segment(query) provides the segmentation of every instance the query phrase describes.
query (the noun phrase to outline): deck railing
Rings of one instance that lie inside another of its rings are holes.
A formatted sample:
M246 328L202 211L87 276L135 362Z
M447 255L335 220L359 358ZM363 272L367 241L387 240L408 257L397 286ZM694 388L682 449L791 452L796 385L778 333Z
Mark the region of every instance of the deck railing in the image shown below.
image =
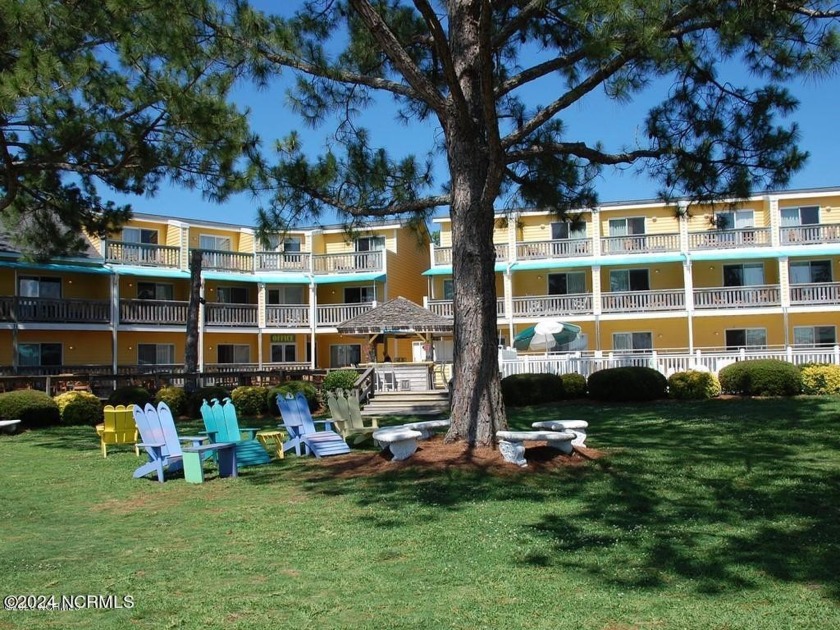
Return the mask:
M105 257L107 262L121 264L148 265L176 268L180 266L180 248L172 246L105 240Z
M309 306L305 304L297 304L293 305L268 305L266 308L266 325L270 327L302 327L309 326L310 322L309 314L310 310Z
M560 295L514 297L512 303L513 317L522 318L556 316L567 316L577 314L592 313L592 294L567 294Z
M309 254L302 252L257 252L256 257L256 271L307 271L309 262Z
M591 239L564 239L560 240L541 241L522 243L518 243L516 247L517 258L522 260L563 258L581 256L588 256L592 255Z
M31 322L66 323L110 323L110 302L104 300L66 299L44 298L13 296L0 297L0 320L7 321Z
M199 249L202 253L202 267L207 270L250 272L254 272L254 255L252 254L221 250Z
M683 289L673 290L628 291L604 293L601 297L602 301L602 309L603 313L634 312L640 313L656 311L685 310L685 294Z
M313 263L313 273L318 274L341 273L373 272L384 270L384 264L383 251L379 250L365 251L315 255L312 257Z
M187 320L188 302L178 301L156 300L125 299L120 301L119 308L120 324L146 324L169 325L184 325Z
M703 232L695 232L689 233L689 247L693 250L720 249L755 247L762 247L769 246L771 233L770 228L744 228L742 229L710 230Z
M710 309L747 308L752 307L775 306L780 305L780 289L778 285L754 285L750 286L705 288L694 288L694 301L696 309Z
M609 254L646 253L653 251L679 251L679 234L675 233L655 234L612 236L605 237L601 239L602 254Z
M798 284L791 285L790 290L791 304L798 305L811 305L840 304L840 282L822 283Z
M257 304L207 303L205 307L205 323L209 326L257 326Z
M780 228L780 239L782 244L793 244L798 245L819 244L829 242L840 242L840 224L818 224L816 225L790 226Z
M341 323L368 311L373 308L373 303L366 302L364 303L352 303L321 305L317 306L317 324L320 326L335 326Z

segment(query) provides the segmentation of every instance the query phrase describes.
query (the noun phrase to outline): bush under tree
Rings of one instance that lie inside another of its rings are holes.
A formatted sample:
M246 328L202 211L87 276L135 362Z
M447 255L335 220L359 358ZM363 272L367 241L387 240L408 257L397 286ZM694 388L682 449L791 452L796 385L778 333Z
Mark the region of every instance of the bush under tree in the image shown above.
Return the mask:
M137 405L141 407L145 407L145 405L153 400L151 393L146 388L137 386L124 386L116 389L108 398L107 404L114 406L122 405L127 406Z
M562 400L564 396L563 381L559 375L545 373L529 373L525 374L517 374L506 377L501 381L504 404L513 407L540 404Z
M356 381L360 375L354 370L335 370L327 373L322 383L321 387L323 391L332 391L338 389L349 390L354 388Z
M280 412L276 400L278 394L285 396L288 394L294 396L299 392L303 393L307 400L309 408L311 412L317 411L321 405L318 395L318 391L314 384L308 381L298 380L286 381L281 385L272 387L268 392L266 398L268 409L272 415L279 416Z
M175 418L185 414L187 407L187 394L183 388L172 386L167 386L159 389L156 393L154 398L156 403L164 402L170 409Z
M229 398L230 394L229 390L221 386L207 386L195 390L188 396L187 415L191 418L199 418L201 414L200 409L205 399L209 405L213 399L217 399L221 403L225 398Z
M668 391L671 398L683 400L698 400L715 398L721 394L721 385L715 373L697 370L688 370L673 374L668 379Z
M583 375L576 373L568 373L560 375L563 383L564 397L567 399L574 399L586 397L587 391L587 384L586 379Z
M103 408L100 399L90 392L82 391L68 391L54 397L60 413L62 423L66 425L95 425L103 422Z
M756 396L790 396L799 394L802 390L802 377L799 368L789 362L775 359L761 359L757 360L740 361L727 366L720 370L718 375L723 393Z
M831 364L811 364L800 368L802 383L802 389L803 393L811 395L835 395L840 394L840 366Z
M21 428L34 428L50 426L59 424L61 420L60 412L57 404L47 393L37 390L20 390L0 394L0 420L21 419Z
M267 396L268 388L257 386L241 386L234 389L231 393L231 399L236 407L238 415L245 416L256 416L264 414L267 410Z
M655 369L638 366L609 368L592 373L587 381L589 396L595 400L616 402L621 401L646 401L659 399L667 397L667 380L665 376Z

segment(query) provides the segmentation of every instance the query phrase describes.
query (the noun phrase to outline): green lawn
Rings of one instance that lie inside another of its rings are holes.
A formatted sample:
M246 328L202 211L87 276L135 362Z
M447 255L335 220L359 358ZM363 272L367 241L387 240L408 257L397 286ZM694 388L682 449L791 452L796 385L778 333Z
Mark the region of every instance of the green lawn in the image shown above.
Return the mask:
M50 612L0 612L0 628L512 628L630 629L635 628L840 628L840 398L801 398L793 400L736 400L638 405L573 404L512 410L511 425L524 428L536 419L583 418L590 420L589 445L608 454L582 467L550 473L491 477L479 473L398 471L382 477L344 480L328 477L316 460L293 457L244 471L238 479L212 479L198 487L176 477L164 484L130 477L139 461L125 448L103 460L92 428L56 428L0 438L0 594L133 596L133 609Z

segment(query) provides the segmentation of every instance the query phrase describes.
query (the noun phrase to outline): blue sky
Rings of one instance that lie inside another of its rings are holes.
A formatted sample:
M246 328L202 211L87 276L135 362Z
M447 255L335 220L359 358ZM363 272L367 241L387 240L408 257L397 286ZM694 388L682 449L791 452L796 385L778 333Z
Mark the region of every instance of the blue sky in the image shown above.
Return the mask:
M837 114L837 100L840 95L840 76L803 80L787 86L800 101L800 107L790 118L800 126L800 148L809 152L810 157L804 169L793 177L789 188L816 188L840 185L838 158L840 151L840 126ZM601 140L607 150L616 150L628 145L633 146L647 110L662 96L654 89L639 96L629 103L615 103L598 94L591 95L565 113L564 120L569 131L569 139L590 141ZM264 150L269 151L275 140L294 130L298 131L310 156L321 154L328 143L336 125L327 122L317 130L312 130L288 107L284 83L278 81L268 89L258 90L249 84L240 84L233 97L237 104L250 110L251 125L262 138ZM164 185L155 197L115 197L117 201L130 203L136 212L252 225L260 202L247 195L236 196L221 204L205 201L199 191L190 191ZM358 126L369 128L374 141L396 156L414 153L421 157L431 148L438 129L432 122L418 122L408 125L397 122L394 110L386 96L383 102L363 113ZM601 202L647 199L656 196L657 183L632 170L605 169L595 187ZM447 181L445 158L438 155L435 170L436 185ZM533 91L541 103L548 101L550 92L543 97L541 93L551 88L544 83ZM108 198L108 191L101 190L102 197Z

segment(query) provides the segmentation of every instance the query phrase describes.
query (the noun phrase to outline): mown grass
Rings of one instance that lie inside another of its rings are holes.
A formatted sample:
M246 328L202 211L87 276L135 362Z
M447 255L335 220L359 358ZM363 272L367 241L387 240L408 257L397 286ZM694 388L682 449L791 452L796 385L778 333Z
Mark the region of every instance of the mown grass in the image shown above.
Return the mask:
M212 479L198 487L176 477L164 484L130 477L138 461L127 449L102 458L92 428L56 428L0 438L0 593L132 595L134 609L0 613L0 628L269 628L681 628L840 628L840 401L837 397L628 405L567 404L510 410L511 426L524 427L536 419L583 418L590 420L589 445L608 454L584 466L548 473L493 476L477 472L397 469L386 476L346 479L331 477L316 460L293 457L244 471L238 479Z

